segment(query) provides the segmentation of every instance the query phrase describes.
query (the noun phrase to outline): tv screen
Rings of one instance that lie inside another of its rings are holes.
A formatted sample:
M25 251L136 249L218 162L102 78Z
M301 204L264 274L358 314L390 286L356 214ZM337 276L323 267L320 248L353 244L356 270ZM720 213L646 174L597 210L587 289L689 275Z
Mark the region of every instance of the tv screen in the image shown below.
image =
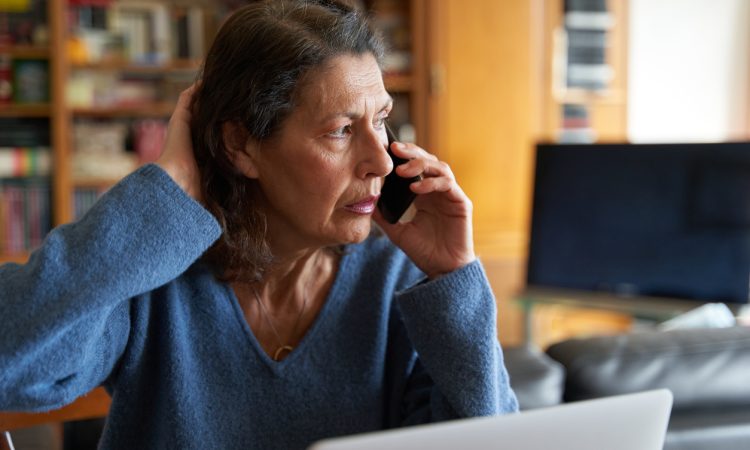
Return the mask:
M750 143L719 143L715 144L541 144L537 146L527 283L531 286L597 291L630 296L651 296L737 303L748 303L750 292Z

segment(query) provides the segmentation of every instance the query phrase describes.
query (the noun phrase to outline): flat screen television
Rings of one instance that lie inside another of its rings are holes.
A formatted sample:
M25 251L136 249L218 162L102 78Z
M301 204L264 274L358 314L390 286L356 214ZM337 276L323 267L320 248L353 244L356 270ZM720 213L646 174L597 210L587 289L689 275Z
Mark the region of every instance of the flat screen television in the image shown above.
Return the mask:
M748 304L750 291L750 143L740 143L688 144L542 144L537 145L527 281L528 286L594 291L630 296L663 297Z

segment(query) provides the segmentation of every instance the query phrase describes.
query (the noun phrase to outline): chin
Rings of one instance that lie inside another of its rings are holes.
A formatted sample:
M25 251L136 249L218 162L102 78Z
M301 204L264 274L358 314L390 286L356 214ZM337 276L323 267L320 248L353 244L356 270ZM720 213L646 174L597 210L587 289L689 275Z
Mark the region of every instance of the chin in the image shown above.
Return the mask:
M341 242L341 244L354 244L362 242L367 239L371 232L371 228L372 224L371 220L368 216L366 220L359 220L349 226L346 234L345 242Z

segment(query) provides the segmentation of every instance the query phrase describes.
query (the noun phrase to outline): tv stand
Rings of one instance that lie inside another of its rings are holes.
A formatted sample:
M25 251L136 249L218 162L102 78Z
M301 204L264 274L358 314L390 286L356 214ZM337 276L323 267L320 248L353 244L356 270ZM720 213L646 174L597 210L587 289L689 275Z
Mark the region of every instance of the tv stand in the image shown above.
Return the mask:
M538 287L528 287L516 297L523 311L524 329L524 342L529 343L534 341L533 322L533 313L536 306L541 305L554 305L580 309L597 310L623 314L637 320L656 323L668 320L710 302L705 301L657 297L623 296L602 292L596 292ZM725 303L736 317L744 305L729 303Z

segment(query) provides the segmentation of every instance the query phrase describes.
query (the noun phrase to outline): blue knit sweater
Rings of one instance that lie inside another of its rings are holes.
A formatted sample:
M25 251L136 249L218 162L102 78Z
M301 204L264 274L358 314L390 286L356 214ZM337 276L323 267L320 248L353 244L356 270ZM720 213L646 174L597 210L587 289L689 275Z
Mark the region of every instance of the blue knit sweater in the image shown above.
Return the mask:
M185 194L157 165L143 167L110 190L80 221L55 229L26 265L6 264L0 268L0 410L49 410L69 403L98 385L106 386L113 401L100 447L129 449L160 448L303 448L321 438L426 422L515 411L518 405L509 385L496 335L496 305L479 261L430 282L386 237L372 237L360 244L347 246L329 296L317 319L297 348L280 363L268 358L251 332L230 286L217 280L198 257L220 236L220 228L211 214Z

